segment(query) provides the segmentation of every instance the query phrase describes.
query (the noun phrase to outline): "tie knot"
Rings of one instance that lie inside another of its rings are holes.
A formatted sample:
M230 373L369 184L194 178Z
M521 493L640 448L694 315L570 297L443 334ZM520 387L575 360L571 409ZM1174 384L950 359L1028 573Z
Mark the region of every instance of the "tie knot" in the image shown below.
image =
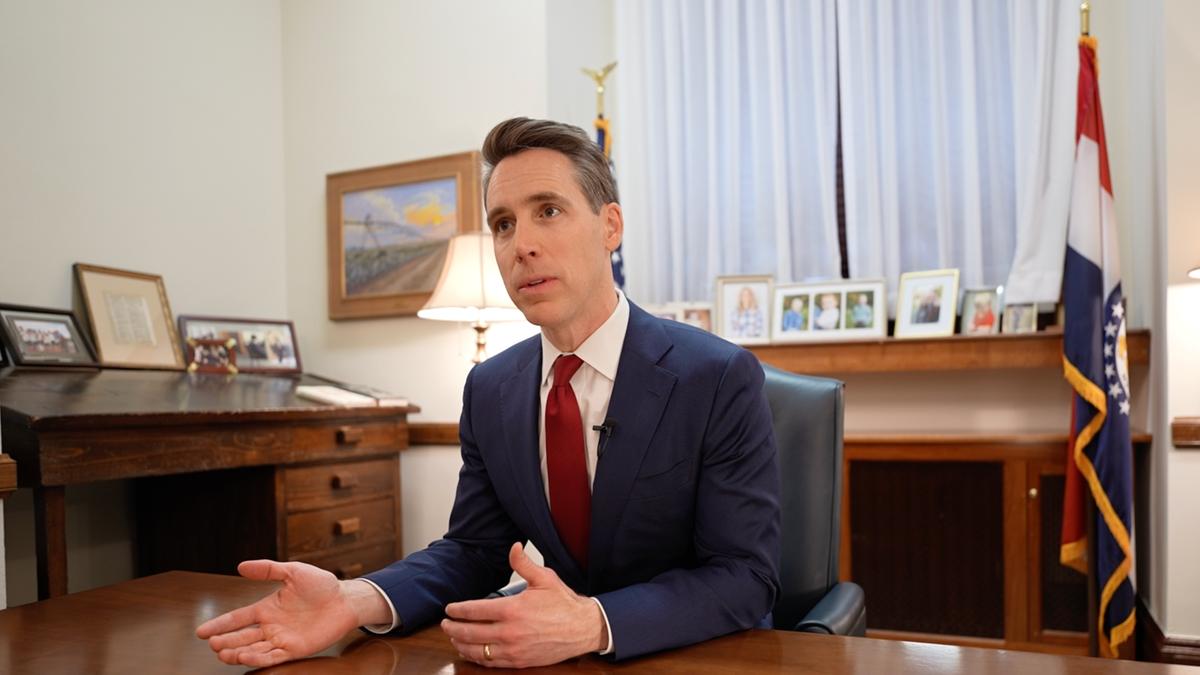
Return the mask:
M558 357L554 366L554 387L569 386L570 380L584 362L579 357L573 354L563 354Z

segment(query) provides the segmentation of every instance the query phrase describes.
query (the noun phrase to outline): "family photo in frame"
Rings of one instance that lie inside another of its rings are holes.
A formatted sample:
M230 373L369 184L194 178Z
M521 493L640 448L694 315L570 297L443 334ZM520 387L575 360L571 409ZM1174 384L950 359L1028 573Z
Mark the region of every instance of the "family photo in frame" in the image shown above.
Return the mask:
M216 341L222 343L232 341L229 350L238 372L257 373L301 373L301 361L293 323L289 321L281 321L194 316L179 316L179 333L187 340Z
M898 293L894 337L899 338L945 336L954 334L958 294L959 269L943 269L929 271L905 273L901 275Z
M772 284L774 279L769 275L721 277L717 278L717 297L718 335L738 345L770 344Z
M966 335L987 335L999 333L1003 311L1003 286L990 287L964 290L960 313L961 317L959 333Z
M772 308L773 318L771 335L773 342L799 342L803 341L863 339L887 337L886 280L880 279L782 284L775 286Z
M71 311L8 305L0 305L0 335L4 344L12 354L15 365L64 366L95 366L97 361L89 340ZM0 366L7 365L4 355L4 348L0 346Z

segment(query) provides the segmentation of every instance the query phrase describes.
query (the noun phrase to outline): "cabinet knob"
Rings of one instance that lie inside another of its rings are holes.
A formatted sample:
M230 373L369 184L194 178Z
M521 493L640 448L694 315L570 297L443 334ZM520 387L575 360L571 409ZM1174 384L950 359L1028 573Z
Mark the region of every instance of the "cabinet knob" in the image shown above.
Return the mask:
M363 567L361 563L352 563L340 567L334 571L335 576L340 579L348 579L355 578L361 575Z
M1028 493L1030 499L1037 499L1038 495L1038 491L1037 488L1031 488Z
M358 486L359 481L355 473L347 471L343 472L338 472L333 475L331 482L334 489L346 489Z
M354 517L336 521L334 525L334 535L341 536L352 534L359 532L361 523L359 517Z
M354 427L346 426L338 429L337 434L337 442L340 444L351 444L360 442L364 436L363 428L359 427Z

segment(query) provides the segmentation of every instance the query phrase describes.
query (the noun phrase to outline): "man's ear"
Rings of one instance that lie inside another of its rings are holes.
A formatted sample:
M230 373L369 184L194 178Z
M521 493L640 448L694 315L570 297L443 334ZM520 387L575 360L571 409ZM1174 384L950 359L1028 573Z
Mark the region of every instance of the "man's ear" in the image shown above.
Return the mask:
M616 203L608 203L602 209L601 214L603 221L605 244L605 248L610 252L614 251L620 246L623 236L623 214L620 206Z

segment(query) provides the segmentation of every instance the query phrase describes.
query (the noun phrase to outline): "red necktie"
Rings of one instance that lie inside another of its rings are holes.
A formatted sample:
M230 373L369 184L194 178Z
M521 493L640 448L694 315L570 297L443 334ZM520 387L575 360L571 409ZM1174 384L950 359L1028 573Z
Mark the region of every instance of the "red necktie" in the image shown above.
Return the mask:
M586 451L581 414L570 380L583 362L576 355L560 355L554 366L554 381L546 402L545 423L547 458L547 471L552 517L558 531L567 548L586 573L588 562L591 494L587 474Z

